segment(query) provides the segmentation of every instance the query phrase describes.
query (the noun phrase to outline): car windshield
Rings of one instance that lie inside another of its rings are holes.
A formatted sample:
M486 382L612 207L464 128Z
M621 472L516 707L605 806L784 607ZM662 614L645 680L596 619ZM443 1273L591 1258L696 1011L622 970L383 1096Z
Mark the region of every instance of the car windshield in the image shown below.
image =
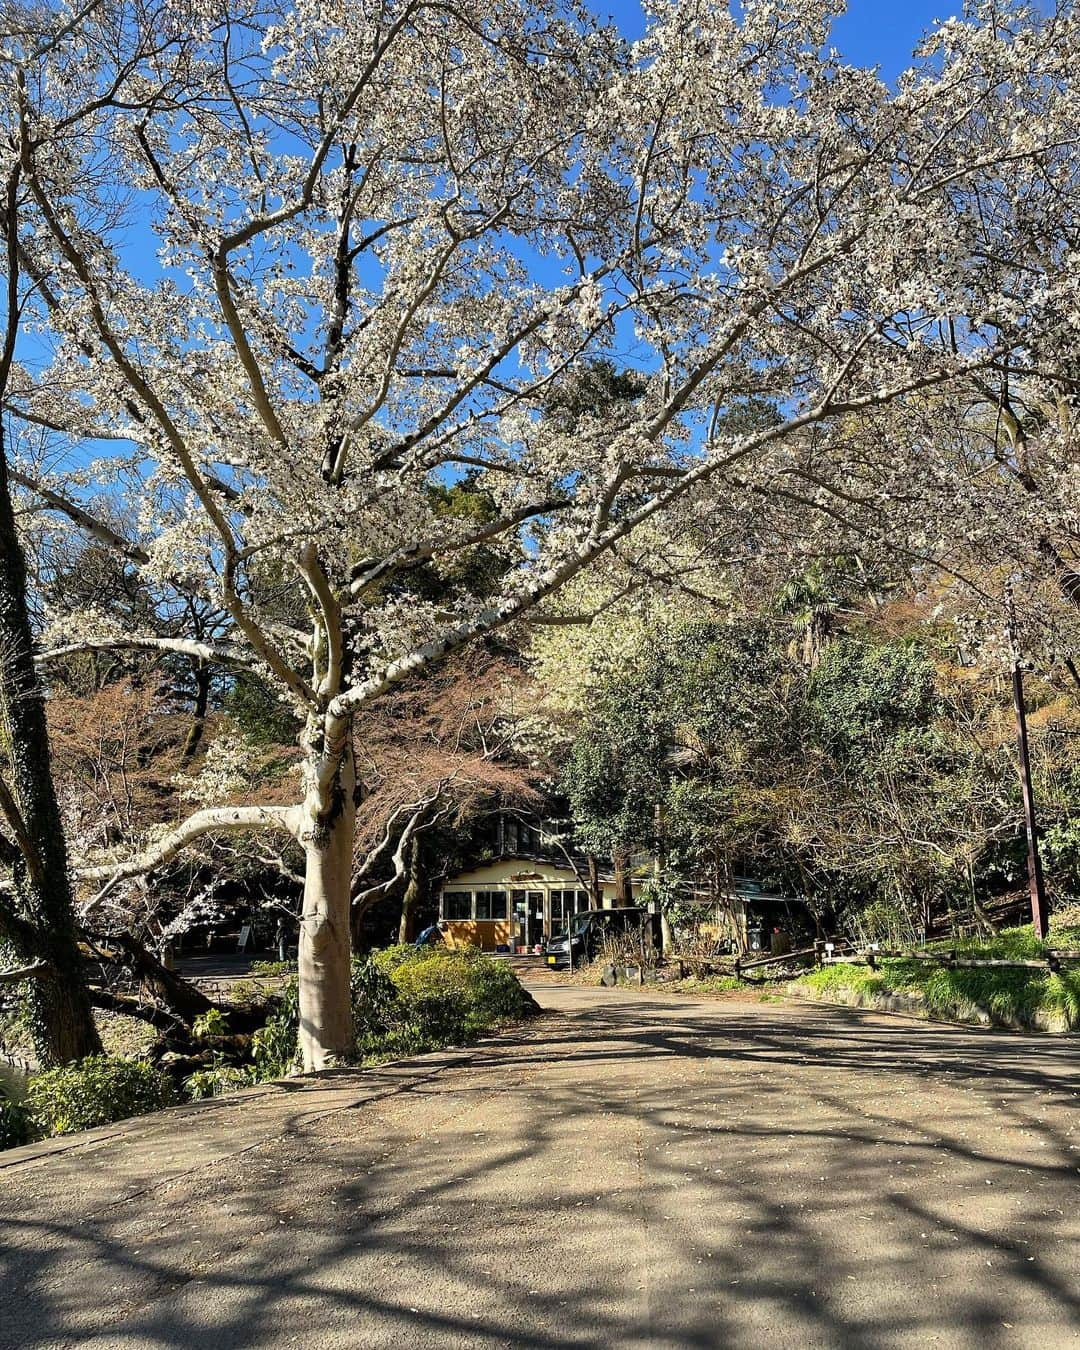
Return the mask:
M576 936L581 935L589 925L592 916L586 914L574 915L570 922L570 931Z

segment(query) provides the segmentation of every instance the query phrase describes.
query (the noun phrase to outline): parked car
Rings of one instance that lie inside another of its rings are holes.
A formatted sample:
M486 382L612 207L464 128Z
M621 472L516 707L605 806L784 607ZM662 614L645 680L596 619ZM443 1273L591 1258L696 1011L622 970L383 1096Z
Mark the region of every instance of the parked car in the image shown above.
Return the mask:
M630 933L636 936L644 925L644 940L650 947L654 942L654 921L652 915L638 907L598 909L580 912L571 918L568 931L560 932L548 940L543 949L547 965L558 970L571 967L571 951L575 968L594 959L599 953L605 939Z

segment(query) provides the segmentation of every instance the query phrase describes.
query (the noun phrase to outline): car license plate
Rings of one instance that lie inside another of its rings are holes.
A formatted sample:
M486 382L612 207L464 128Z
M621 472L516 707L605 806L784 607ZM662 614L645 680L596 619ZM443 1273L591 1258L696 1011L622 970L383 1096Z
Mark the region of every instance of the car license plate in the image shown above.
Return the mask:
M547 960L549 964L555 966L557 958L554 956L548 956Z

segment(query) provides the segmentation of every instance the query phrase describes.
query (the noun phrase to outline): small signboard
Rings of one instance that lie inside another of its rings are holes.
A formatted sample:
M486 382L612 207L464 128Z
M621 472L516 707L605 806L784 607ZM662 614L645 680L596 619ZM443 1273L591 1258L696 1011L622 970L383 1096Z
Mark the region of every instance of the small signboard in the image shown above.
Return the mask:
M239 933L237 951L241 952L245 951L251 938L252 932L251 925L243 925Z

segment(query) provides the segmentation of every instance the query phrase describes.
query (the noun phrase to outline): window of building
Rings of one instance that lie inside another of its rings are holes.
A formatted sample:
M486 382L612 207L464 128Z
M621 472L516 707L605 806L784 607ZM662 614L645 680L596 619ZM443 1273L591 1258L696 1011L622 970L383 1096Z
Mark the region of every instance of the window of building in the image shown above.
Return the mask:
M550 892L551 904L551 921L553 925L560 923L567 917L590 908L589 892L569 889L554 889Z
M512 819L506 819L504 827L504 854L508 856L518 855L519 850L519 821Z
M471 892L467 891L445 892L443 902L443 916L449 920L469 920L472 916Z
M493 890L489 891L477 891L475 895L476 907L475 916L477 920L505 920L507 916L507 893L503 890Z

